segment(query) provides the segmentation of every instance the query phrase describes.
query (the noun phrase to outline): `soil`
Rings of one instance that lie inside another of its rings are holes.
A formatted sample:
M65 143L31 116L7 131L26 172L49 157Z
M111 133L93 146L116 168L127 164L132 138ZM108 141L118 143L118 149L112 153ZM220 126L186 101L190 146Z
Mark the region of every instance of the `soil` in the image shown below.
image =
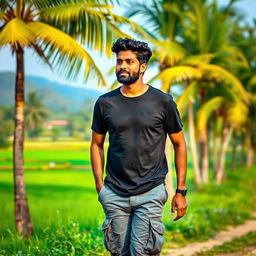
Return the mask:
M210 250L215 246L220 245L224 244L223 243L231 241L236 238L241 237L252 231L256 231L256 220L248 220L243 224L235 227L231 227L227 230L219 232L215 237L208 240L204 242L196 242L189 244L185 247L184 248L166 249L162 251L162 255L165 256L192 256L201 251ZM256 244L255 247L247 247L242 251L237 252L233 253L221 254L214 254L214 256L256 256Z

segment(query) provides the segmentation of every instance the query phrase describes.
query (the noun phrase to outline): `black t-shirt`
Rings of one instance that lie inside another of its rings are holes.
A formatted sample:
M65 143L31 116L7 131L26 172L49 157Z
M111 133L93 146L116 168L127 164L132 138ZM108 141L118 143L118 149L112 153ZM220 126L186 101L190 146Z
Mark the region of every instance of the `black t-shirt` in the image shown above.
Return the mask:
M182 124L180 118L176 105L171 96L149 85L148 90L142 95L135 97L126 97L120 91L120 87L99 97L95 104L93 118L93 122L91 127L96 133L103 134L109 133L109 144L107 156L106 173L105 183L118 194L127 196L140 194L145 192L164 182L165 177L168 171L167 163L165 155L165 147L166 135L179 132L182 128Z

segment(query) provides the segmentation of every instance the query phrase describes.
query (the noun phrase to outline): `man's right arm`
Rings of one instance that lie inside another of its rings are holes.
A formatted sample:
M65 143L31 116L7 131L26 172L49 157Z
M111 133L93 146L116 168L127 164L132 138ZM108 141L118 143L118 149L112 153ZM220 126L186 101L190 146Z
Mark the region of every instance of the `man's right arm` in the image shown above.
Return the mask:
M93 131L92 133L91 148L90 146L91 160L92 168L94 176L96 188L97 192L99 193L103 185L103 181L104 163L104 144L105 134L99 134Z

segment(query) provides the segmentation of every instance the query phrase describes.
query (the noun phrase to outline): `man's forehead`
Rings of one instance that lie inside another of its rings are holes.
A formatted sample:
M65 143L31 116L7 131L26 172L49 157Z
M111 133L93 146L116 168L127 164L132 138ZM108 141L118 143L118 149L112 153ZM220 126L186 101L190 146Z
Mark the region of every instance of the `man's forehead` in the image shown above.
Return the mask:
M117 59L135 59L137 58L136 53L136 52L129 50L123 50L125 51L120 51L117 55Z

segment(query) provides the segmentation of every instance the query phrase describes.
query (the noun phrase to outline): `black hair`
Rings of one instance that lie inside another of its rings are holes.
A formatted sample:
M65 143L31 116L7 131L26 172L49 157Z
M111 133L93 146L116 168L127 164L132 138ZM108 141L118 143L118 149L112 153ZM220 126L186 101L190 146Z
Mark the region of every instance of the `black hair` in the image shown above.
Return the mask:
M135 52L136 56L140 63L140 64L147 63L152 55L152 52L150 48L146 42L143 42L127 38L120 38L113 44L112 48L112 52L114 52L117 54L121 51L123 51L130 50Z

